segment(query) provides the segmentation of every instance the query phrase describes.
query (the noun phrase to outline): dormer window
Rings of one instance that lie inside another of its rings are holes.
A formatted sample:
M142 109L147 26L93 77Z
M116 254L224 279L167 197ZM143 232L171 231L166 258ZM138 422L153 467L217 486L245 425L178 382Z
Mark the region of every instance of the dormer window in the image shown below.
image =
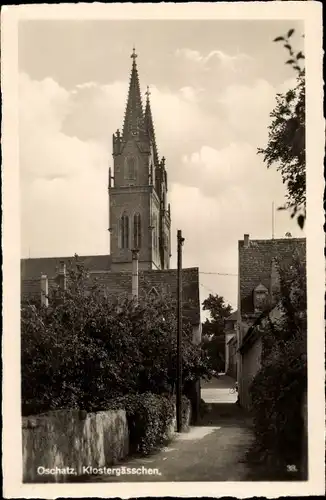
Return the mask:
M254 308L255 312L259 312L263 311L266 305L268 297L268 290L264 285L260 284L254 289L253 296Z

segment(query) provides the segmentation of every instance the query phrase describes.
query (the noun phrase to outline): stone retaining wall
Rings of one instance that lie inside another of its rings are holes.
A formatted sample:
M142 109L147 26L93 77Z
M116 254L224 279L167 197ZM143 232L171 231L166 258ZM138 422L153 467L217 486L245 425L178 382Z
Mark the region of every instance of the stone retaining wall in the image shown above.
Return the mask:
M89 413L77 410L61 410L36 416L24 417L22 437L23 445L23 482L64 482L67 474L81 475L85 472L83 466L101 467L113 464L127 456L129 449L129 435L126 414L124 410ZM59 468L61 472L55 473Z

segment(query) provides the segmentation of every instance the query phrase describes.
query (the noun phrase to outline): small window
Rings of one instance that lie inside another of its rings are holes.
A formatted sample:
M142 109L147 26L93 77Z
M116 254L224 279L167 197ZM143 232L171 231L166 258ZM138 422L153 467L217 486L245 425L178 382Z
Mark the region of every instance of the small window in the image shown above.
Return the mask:
M254 306L255 312L263 311L263 310L267 304L268 294L268 290L264 285L260 284L255 288L253 296L254 302Z
M134 157L130 156L129 156L126 161L126 178L129 180L135 180L136 178L136 161Z

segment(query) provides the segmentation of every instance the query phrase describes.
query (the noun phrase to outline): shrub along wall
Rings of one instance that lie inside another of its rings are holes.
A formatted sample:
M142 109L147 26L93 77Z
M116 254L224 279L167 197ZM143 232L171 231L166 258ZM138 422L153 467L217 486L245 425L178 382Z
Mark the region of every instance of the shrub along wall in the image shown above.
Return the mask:
M171 439L176 428L176 410L175 399L168 396L162 396L148 393L131 395L116 399L111 401L110 408L113 409L123 408L126 412L128 423L130 439L129 443L131 452L136 453L147 454ZM188 430L191 417L191 405L189 400L183 396L182 405L182 428L184 431Z

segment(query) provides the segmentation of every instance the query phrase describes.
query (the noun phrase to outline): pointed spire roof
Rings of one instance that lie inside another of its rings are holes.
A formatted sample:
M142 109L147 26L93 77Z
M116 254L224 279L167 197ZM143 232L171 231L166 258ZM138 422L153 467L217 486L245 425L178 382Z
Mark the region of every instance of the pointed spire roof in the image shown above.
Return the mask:
M124 120L123 131L123 137L125 138L131 130L136 130L142 128L143 120L143 111L142 104L139 81L138 72L136 62L137 55L134 47L131 56L132 60L133 58L130 80L128 98Z
M149 87L147 85L146 97L145 118L145 125L146 131L153 145L154 153L154 158L155 164L158 164L158 155L156 141L155 136L155 132L154 128L152 115L150 101L149 97L150 95Z

